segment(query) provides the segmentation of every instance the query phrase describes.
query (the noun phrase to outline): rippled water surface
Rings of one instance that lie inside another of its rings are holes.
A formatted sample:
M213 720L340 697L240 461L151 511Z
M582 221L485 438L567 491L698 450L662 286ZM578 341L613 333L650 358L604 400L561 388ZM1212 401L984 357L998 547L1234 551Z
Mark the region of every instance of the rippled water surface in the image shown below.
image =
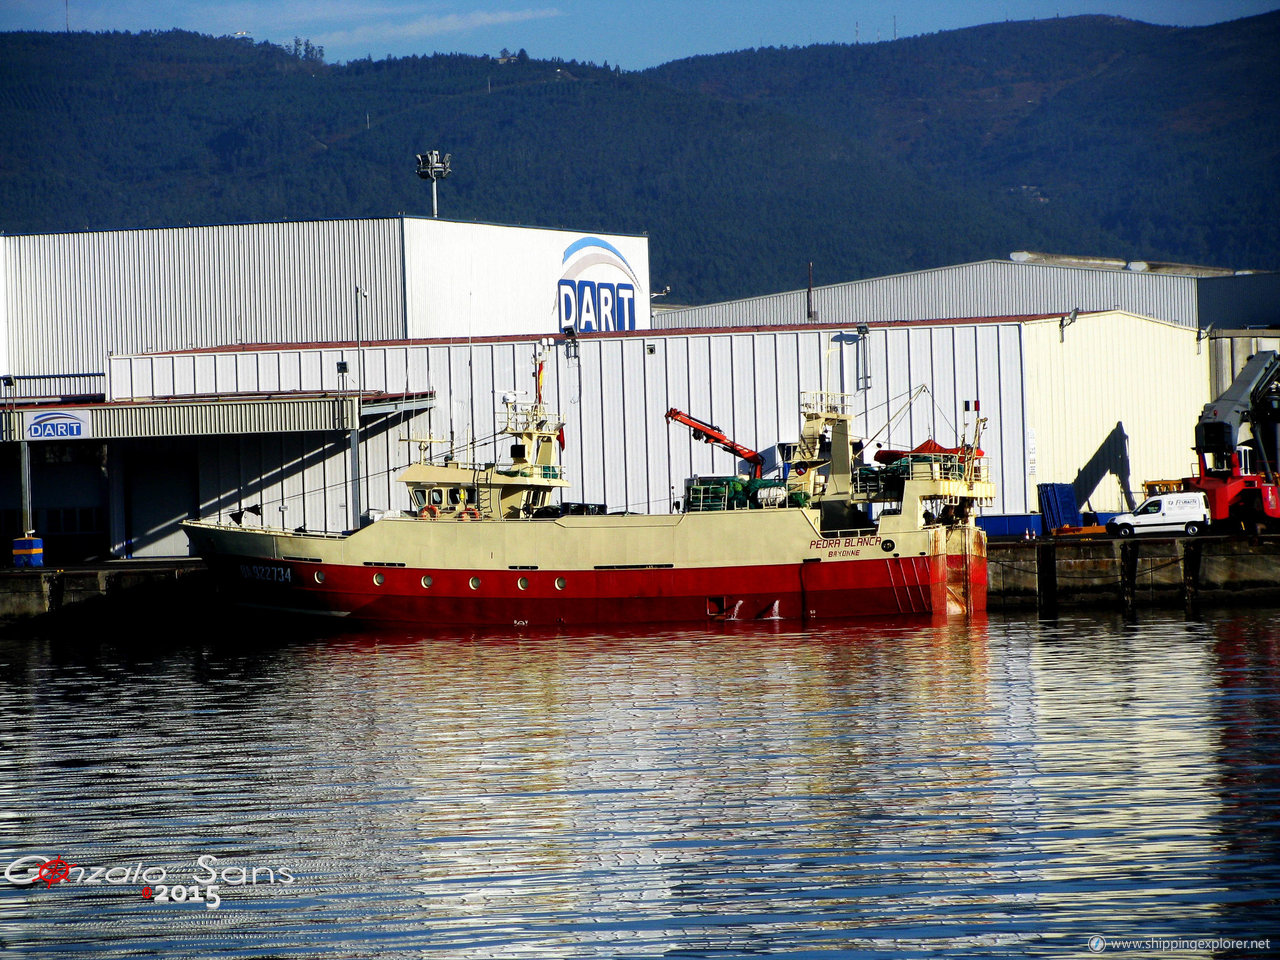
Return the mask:
M91 642L66 636L0 638L0 855L10 877L0 882L0 956L607 957L1086 955L1089 937L1146 938L1280 940L1280 611L1184 617L1005 619L951 626L865 624L808 630L446 640L380 632L319 637L308 624L135 631L127 642ZM212 882L221 904L156 902L162 886L208 896ZM1201 945L1178 955L1262 955L1247 944L1232 952ZM42 865L45 883L24 883Z

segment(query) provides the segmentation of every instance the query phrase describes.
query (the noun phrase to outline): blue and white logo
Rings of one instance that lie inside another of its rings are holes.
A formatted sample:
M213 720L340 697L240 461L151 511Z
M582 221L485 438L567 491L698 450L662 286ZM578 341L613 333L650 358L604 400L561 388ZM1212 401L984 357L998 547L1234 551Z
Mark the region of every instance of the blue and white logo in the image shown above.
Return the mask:
M631 265L616 247L599 237L585 237L566 247L562 260L563 270L557 291L557 316L559 330L573 325L579 332L597 331L619 331L636 329L636 291L641 285Z
M27 415L25 434L28 440L79 439L92 436L88 413L84 411L52 411Z

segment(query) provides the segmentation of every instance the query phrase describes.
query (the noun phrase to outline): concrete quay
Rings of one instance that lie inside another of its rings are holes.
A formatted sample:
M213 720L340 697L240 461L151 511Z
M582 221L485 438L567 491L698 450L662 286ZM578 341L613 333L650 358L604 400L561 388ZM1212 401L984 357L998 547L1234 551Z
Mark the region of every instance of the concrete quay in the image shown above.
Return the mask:
M1090 606L1117 609L1130 613L1140 607L1188 608L1199 604L1262 604L1280 601L1280 535L1256 537L1228 536L1185 537L1083 538L1062 537L1010 542L988 542L990 611L1032 609L1050 614L1059 608Z
M25 621L39 616L67 611L89 612L98 607L113 609L126 606L144 609L178 604L205 584L206 566L198 557L154 560L124 560L56 568L0 568L0 625Z

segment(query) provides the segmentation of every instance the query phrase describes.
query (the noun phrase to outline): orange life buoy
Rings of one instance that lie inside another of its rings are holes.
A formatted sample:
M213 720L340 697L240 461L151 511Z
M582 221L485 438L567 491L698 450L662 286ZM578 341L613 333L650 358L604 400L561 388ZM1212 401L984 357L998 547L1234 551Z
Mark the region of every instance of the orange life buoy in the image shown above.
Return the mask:
M458 517L459 520L464 520L479 519L480 515L477 509L472 507L468 507L461 510Z
M434 520L438 518L440 512L438 507L432 504L428 504L422 508L419 514L419 518Z

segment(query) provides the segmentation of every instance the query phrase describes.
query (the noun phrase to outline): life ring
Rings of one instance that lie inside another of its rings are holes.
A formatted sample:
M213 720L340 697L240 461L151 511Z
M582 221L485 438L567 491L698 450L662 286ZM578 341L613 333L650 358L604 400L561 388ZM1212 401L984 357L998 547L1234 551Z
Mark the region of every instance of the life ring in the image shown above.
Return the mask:
M429 519L434 520L438 518L440 512L438 506L432 504L428 504L421 509L418 516L423 519Z
M804 476L807 471L806 467L802 465L797 465L794 469L794 474L798 477Z
M459 512L458 519L463 520L479 519L480 517L478 510L473 507L468 507L463 509Z

